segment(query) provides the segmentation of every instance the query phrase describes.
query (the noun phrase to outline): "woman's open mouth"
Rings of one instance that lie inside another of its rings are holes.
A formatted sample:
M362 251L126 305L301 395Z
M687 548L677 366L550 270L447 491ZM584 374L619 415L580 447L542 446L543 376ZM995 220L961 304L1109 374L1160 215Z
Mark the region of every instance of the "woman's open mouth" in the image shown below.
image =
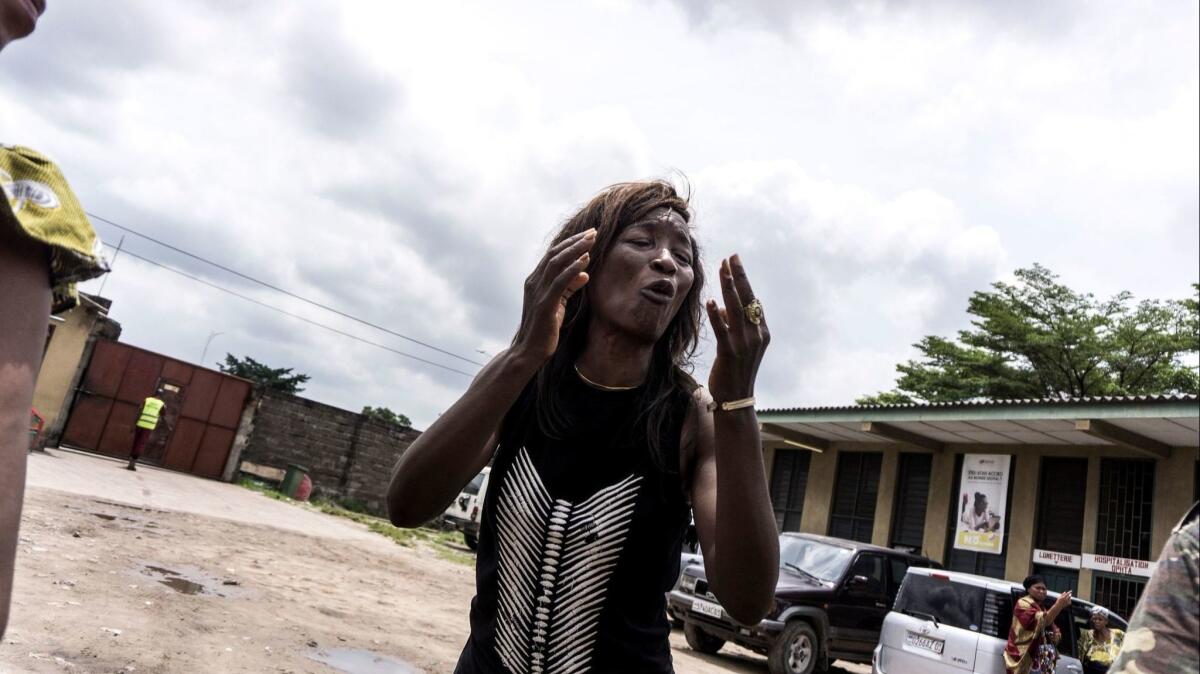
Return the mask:
M664 280L660 280L643 287L640 291L643 297L652 302L658 304L669 304L673 301L675 294L675 287L671 282Z

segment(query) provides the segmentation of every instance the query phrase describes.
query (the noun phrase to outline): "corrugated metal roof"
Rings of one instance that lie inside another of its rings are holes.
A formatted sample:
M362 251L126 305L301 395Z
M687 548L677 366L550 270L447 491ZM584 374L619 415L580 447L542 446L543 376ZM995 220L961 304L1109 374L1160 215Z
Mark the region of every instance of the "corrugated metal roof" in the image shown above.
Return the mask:
M771 408L760 410L760 414L787 414L829 412L857 412L877 410L909 410L913 411L932 410L1042 406L1047 407L1062 407L1112 404L1116 405L1178 403L1194 402L1200 404L1200 396L1193 394L1173 394L1167 395L1111 396L1090 396L1074 398L1065 398L981 400L950 402L877 405L826 406L785 408Z
M1021 446L1064 445L1131 445L1138 451L1162 457L1167 447L1200 448L1200 396L1192 394L1142 396L1105 396L1053 399L981 400L951 403L825 407L761 410L758 415L765 436L796 442L805 447L829 447L836 443L893 443L922 445L927 441L943 446L981 447L987 445Z

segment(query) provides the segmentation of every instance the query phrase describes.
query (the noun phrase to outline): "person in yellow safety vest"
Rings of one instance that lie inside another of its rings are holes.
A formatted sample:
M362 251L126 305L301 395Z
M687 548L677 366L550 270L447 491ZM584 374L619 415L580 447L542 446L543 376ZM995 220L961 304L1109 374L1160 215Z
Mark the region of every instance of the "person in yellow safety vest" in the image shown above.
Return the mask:
M136 423L134 438L127 470L136 471L136 463L142 453L149 438L158 424L162 411L165 406L164 401L152 395L146 398ZM162 393L160 388L156 393Z

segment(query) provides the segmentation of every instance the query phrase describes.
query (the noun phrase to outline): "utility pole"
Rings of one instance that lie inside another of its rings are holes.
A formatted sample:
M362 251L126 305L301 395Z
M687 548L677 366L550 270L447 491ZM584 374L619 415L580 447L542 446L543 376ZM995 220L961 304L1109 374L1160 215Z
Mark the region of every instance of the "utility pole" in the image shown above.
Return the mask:
M122 235L117 245L112 259L109 264L110 270L109 274L105 274L100 287L97 293L97 296L103 296L104 288L112 269L115 265L116 260L122 249L122 247L125 236Z
M199 363L200 365L204 366L204 363L209 346L214 338L219 335L224 334L223 332L211 332L206 340L204 348Z

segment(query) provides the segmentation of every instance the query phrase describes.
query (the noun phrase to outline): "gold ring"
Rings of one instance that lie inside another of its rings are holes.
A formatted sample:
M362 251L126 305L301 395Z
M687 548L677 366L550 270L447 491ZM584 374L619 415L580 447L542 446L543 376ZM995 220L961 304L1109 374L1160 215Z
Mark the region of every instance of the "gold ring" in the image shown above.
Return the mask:
M761 324L763 313L763 308L761 302L756 298L744 307L743 307L745 316L749 322L755 325Z

